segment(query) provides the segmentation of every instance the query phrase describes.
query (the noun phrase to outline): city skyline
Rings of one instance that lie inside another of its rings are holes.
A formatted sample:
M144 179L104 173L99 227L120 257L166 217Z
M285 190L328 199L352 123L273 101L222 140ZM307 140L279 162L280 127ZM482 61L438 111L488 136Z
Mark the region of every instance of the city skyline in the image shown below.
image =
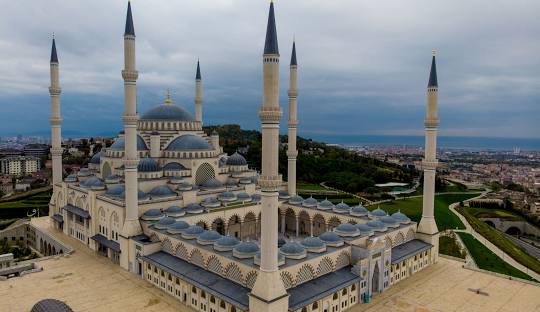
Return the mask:
M301 90L299 135L311 137L330 135L422 135L423 101L431 49L438 49L440 68L439 79L445 90L441 94L441 112L445 117L441 124L441 136L535 137L540 130L534 119L540 113L538 105L540 80L535 74L540 68L537 56L540 46L533 38L540 25L533 15L535 3L522 0L518 5L503 5L485 10L487 2L468 3L468 12L458 12L463 6L463 2L442 5L419 1L406 5L395 2L383 4L359 4L349 1L337 4L320 1L290 1L281 3L278 32L284 60L289 58L292 39L296 35L298 52L303 70L298 77ZM115 17L123 10L124 1L95 3L74 2L70 4L32 2L31 9L8 3L2 13L2 23L9 25L22 14L28 16L28 22L19 28L3 27L0 34L4 48L0 52L6 75L2 78L0 101L4 108L0 135L31 134L47 135L50 108L47 91L49 46L52 33L56 34L63 73L62 111L65 136L115 135L121 128L122 99L120 70L122 66L121 49L115 33L108 31L122 26ZM172 5L162 1L138 4L142 9L134 14L142 28L138 34L140 71L138 105L140 113L163 101L167 89L171 90L174 102L194 113L194 81L197 57L201 58L201 67L205 90L205 113L208 124L237 123L247 129L258 129L257 110L260 100L259 59L266 1L238 1L211 3L207 0ZM286 91L281 90L280 101L283 106L287 100ZM45 6L56 9L48 14L41 14ZM505 28L494 25L504 18ZM285 85L287 77L281 77L281 84Z

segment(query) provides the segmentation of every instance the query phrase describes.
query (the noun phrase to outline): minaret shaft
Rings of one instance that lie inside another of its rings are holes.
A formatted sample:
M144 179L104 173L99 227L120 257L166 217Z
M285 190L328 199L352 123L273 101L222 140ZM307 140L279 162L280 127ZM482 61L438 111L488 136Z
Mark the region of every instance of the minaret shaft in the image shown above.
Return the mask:
M61 117L60 98L61 90L59 80L59 63L57 58L55 41L53 38L53 44L51 56L50 71L50 84L49 91L51 99L51 116L50 120L51 130L51 147L52 169L52 184L55 185L62 182L62 158L63 150L61 146L61 124L62 120Z
M203 114L202 110L203 102L202 83L201 79L197 79L195 85L195 118L198 122L202 123Z
M296 162L298 153L297 148L297 127L298 123L297 116L297 97L298 93L297 86L297 65L290 65L290 81L288 93L289 98L288 127L288 148L287 152L288 160L288 192L291 196L296 194Z

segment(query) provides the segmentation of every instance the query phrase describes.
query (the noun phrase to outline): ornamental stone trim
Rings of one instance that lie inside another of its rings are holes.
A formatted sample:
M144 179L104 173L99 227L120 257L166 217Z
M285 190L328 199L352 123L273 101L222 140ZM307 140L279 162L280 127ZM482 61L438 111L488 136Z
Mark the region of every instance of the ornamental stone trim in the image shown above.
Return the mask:
M123 159L123 163L126 169L133 169L131 168L137 169L137 167L139 163L139 159L138 158L136 159Z
M129 125L137 125L138 119L139 121L139 117L136 113L136 115L123 115L122 119L124 124Z
M260 176L258 180L258 182L262 189L272 191L277 190L281 187L282 183L282 175L279 175L275 176Z
M50 85L49 90L50 95L60 95L61 91L61 88L59 87L51 86Z
M438 118L434 119L427 119L427 117L424 121L424 124L426 128L434 128L438 127L439 123L439 119Z
M287 151L286 154L289 158L296 158L298 155L298 151L296 150L290 150L292 151Z
M124 80L129 81L136 81L138 77L138 71L134 70L122 70L122 76Z
M429 170L429 169L433 170L437 168L438 166L438 161L436 160L429 160L423 159L422 162L422 168L425 169Z
M62 122L62 118L55 117L51 117L50 120L50 124L53 126L60 126Z
M296 90L289 90L288 92L288 96L291 97L296 98L298 95L298 91Z
M259 116L261 121L265 122L266 121L271 122L275 122L279 123L280 120L283 114L281 109L278 105L278 107L264 107L263 105L259 111Z

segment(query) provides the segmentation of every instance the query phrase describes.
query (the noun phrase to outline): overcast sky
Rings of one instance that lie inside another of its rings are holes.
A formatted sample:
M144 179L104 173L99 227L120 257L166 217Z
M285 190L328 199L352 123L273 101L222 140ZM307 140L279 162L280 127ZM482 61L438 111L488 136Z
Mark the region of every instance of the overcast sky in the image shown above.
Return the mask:
M540 131L540 0L499 1L495 0L410 1L326 0L276 0L276 15L281 61L281 106L287 111L288 66L293 37L296 37L299 68L299 133L308 136L339 134L358 135L384 134L397 135L422 135L425 95L432 49L437 49L441 135L519 137L539 137ZM113 0L36 0L16 1L0 0L0 135L27 134L47 134L49 130L50 100L48 94L51 33L56 35L61 77L63 129L65 136L114 134L120 130L123 107L123 84L120 72L123 65L123 36L127 1ZM162 102L167 89L171 90L174 102L193 112L194 81L196 61L200 57L204 87L204 124L238 123L249 129L259 128L257 112L262 100L262 54L269 3L265 0L132 0L137 45L138 89L138 109L141 113Z

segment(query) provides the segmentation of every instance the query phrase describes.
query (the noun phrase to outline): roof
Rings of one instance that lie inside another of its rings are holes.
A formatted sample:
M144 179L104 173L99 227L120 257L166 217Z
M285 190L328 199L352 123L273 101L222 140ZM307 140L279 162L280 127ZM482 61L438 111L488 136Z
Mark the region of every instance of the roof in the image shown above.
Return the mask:
M51 216L51 220L52 219L57 222L59 223L63 223L64 222L63 217L63 216L59 214L55 214Z
M329 273L295 287L287 290L289 294L289 311L293 311L310 304L335 292L361 280L361 278L351 272L351 267L349 266L339 270Z
M44 299L39 301L32 307L31 312L73 312L73 311L68 305L61 301L56 299Z
M160 251L140 258L144 261L148 262L204 290L209 293L234 305L243 310L247 310L249 306L249 302L248 295L250 291L249 289L233 282L209 271L164 252Z
M128 4L126 20L125 31L124 36L129 35L135 36L135 33L134 28L130 2L128 0Z
M186 134L176 138L167 146L165 150L168 151L203 150L212 150L213 148L209 142L203 138L199 136L191 134Z
M436 64L435 55L433 55L429 79L428 83L428 87L438 87L437 75L436 68Z
M297 66L297 61L296 52L295 43L293 40L293 46L292 50L291 59L290 65L293 66Z
M269 11L267 27L266 37L265 41L264 54L279 54L277 35L274 10L274 4L275 3L271 2Z
M112 150L124 150L125 148L125 136L122 136L117 138L114 142L109 148ZM137 135L137 150L139 151L143 151L148 150L148 148L143 138L139 135Z
M88 211L85 210L81 208L74 206L70 204L68 204L62 208L76 215L86 219L90 219L91 217Z
M169 120L180 121L194 121L193 117L188 111L181 107L170 103L165 103L154 107L145 113L141 116L141 120L166 120L171 121Z
M116 252L120 252L120 247L119 243L116 242L108 239L104 236L100 234L97 234L93 236L92 235L91 239L94 240L104 246Z
M398 263L403 261L419 253L434 247L430 244L417 239L415 239L410 241L392 248L391 253L391 260L392 264Z
M58 63L57 51L56 48L55 40L53 37L52 43L52 47L51 54L50 63Z
M196 78L196 80L201 80L200 64L199 59L197 62Z

